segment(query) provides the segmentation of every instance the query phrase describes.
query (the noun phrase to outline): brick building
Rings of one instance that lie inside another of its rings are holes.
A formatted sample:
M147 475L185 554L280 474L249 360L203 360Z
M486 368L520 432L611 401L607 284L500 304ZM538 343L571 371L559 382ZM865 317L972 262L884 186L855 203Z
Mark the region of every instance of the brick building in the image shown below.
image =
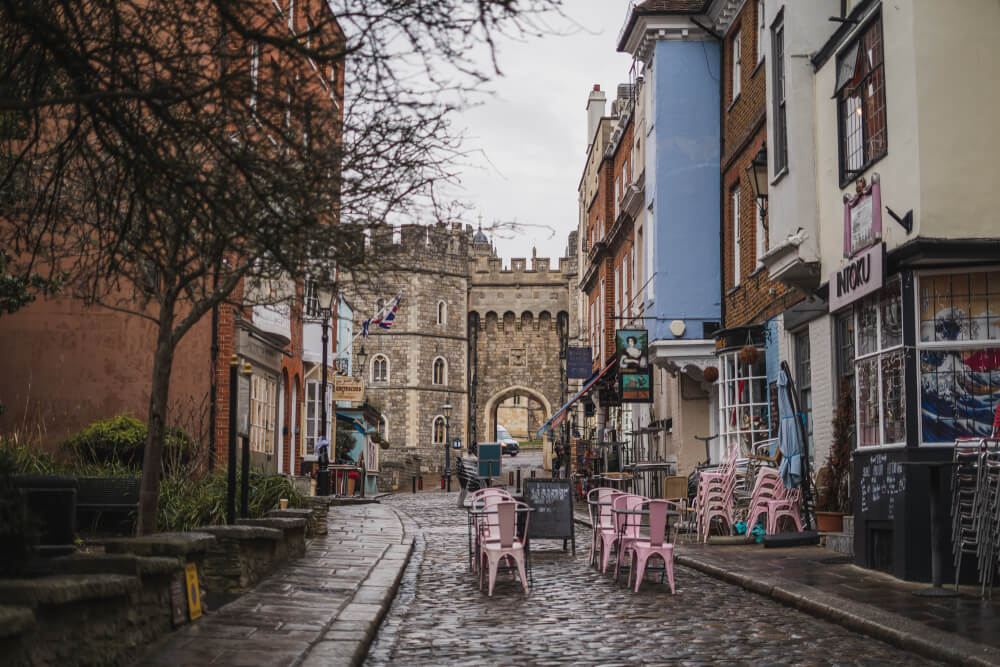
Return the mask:
M240 283L226 302L198 321L178 343L172 368L167 423L186 431L207 448L207 465L227 461L229 432L229 368L232 355L251 366L249 437L252 464L258 469L287 473L297 470L304 452L307 408L303 391L303 378L319 358L318 325L303 314L306 289L303 275L257 284ZM0 343L6 353L0 361L0 396L7 407L0 429L37 428L47 443L53 443L97 420L125 412L145 421L148 413L156 326L142 318L59 298L42 298L0 321ZM228 67L241 66L248 82L249 106L254 109L256 93L284 81L294 81L294 95L332 110L329 116L342 120L344 73L342 65L323 72L304 58L289 59L262 42L229 39L222 57ZM327 5L317 0L261 2L277 16L261 15L262 33L274 30L300 35L320 24L328 27L313 40L343 40ZM262 115L284 112L259 106L255 112ZM331 327L331 353L335 348L335 327ZM321 129L336 134L341 128L337 125ZM285 116L286 125L303 120Z

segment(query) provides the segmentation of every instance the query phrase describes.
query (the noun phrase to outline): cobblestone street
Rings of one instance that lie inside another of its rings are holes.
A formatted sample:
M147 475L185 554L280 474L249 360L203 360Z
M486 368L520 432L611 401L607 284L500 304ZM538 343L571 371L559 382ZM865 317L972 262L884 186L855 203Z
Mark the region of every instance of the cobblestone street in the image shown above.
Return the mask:
M381 501L409 517L417 538L414 554L394 603L369 653L366 665L409 664L441 665L446 664L697 664L723 662L769 664L933 664L916 655L805 614L753 593L680 566L675 569L677 596L670 596L668 585L646 581L638 595L616 586L613 580L586 565L589 530L578 525L576 558L562 552L559 541L543 541L533 544L534 590L526 597L509 577L499 579L493 599L479 592L476 577L468 570L465 513L456 507L457 494L399 494Z

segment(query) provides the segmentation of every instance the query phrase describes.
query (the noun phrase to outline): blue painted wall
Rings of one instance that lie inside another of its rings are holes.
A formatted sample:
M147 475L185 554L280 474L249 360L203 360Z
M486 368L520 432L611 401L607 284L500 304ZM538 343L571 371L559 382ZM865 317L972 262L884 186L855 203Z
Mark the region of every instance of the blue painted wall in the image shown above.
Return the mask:
M654 314L662 319L647 322L652 340L675 338L669 331L670 319L683 319L687 326L682 338L697 339L703 336L702 323L707 320L721 321L719 228L720 214L720 107L719 86L720 66L719 45L715 42L657 41L654 54L654 142L646 150L653 149L654 199Z

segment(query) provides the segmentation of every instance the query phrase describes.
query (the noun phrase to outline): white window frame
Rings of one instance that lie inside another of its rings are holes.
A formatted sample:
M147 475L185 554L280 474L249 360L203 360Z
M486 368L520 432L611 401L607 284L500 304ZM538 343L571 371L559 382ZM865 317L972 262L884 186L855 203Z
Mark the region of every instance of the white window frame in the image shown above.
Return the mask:
M320 383L318 379L306 380L303 415L304 427L304 436L301 442L301 456L310 456L315 454L315 447L321 420L320 397ZM327 420L325 438L332 441L332 425L334 418L332 395L332 385L328 383L325 396L327 405Z
M732 101L735 101L739 96L741 92L742 78L742 34L741 36L742 25L736 27L736 33L733 38L731 44L732 74Z
M250 66L251 90L249 104L251 110L256 110L257 102L257 95L259 87L260 48L260 44L256 41L252 41L250 47Z
M757 20L757 64L761 63L764 59L764 39L767 29L765 19L765 0L757 0L756 4Z
M769 407L765 357L765 351L760 349L760 358L754 367L748 367L739 360L740 349L718 355L719 377L718 381L720 450L724 455L734 443L740 443L742 456L754 452L753 447L770 438L768 413ZM758 422L754 421L755 412Z
M756 262L756 267L759 268L763 267L763 257L767 251L767 234L764 223L762 208L757 200L754 202L755 216L755 230Z
M432 363L432 384L437 385L447 385L448 371L448 367L447 360L441 356L437 356ZM437 370L439 366L440 361L441 374L440 381L439 381Z
M891 345L883 345L883 298L889 288L899 286L897 281L889 283L881 290L853 305L855 320L855 390L856 440L858 449L873 450L881 447L890 448L905 446L906 437L905 408L905 358L900 360L900 389L902 400L901 410L903 415L902 439L886 442L886 419L883 413L885 407L883 365L882 360L891 356L905 354L900 328L899 343ZM862 407L868 408L871 404L869 391L869 401L862 403L863 383L872 379L863 372L863 365L872 361L876 365L874 378L877 383L874 395L878 421L877 442L865 445L862 438ZM861 311L870 303L875 303L875 349L870 351L863 351L861 347ZM900 299L900 316L903 309L902 299Z
M733 286L739 286L741 282L741 245L740 222L740 187L738 184L730 193L732 213L733 237Z
M276 418L277 382L274 378L255 374L251 376L250 405L250 447L251 451L272 455L275 448Z
M616 176L614 190L614 218L616 222L620 216L621 206L621 178Z
M388 383L390 378L390 363L387 355L380 353L374 355L370 363L369 375L371 383ZM384 364L384 373L377 374L376 364L380 362Z

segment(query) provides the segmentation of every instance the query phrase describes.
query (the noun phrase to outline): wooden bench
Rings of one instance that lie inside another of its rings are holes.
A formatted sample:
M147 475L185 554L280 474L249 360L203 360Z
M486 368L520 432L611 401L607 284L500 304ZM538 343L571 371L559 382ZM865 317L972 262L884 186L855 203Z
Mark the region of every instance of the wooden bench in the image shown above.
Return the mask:
M118 478L80 477L78 481L77 501L76 506L78 511L125 512L137 510L139 502L139 494L140 478Z
M458 477L460 485L465 491L470 493L482 488L482 483L478 477L478 463L475 457L471 456L467 456L459 459L456 469L456 476Z

